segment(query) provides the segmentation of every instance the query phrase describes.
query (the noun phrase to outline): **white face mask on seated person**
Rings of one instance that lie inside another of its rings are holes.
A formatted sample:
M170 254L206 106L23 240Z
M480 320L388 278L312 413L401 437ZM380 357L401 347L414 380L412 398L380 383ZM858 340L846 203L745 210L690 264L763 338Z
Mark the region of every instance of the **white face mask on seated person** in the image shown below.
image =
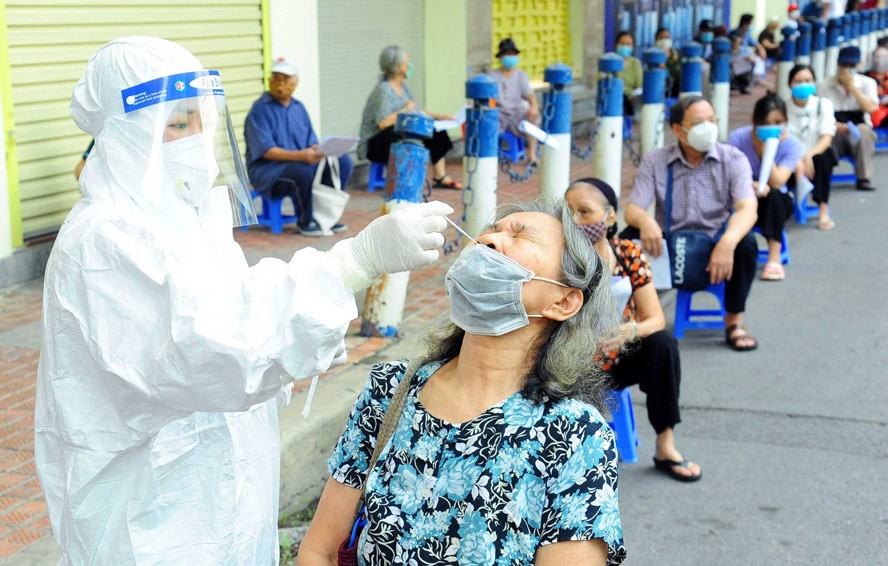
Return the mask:
M694 125L690 128L684 128L687 132L687 141L690 146L701 153L705 153L711 150L714 146L717 140L718 134L718 126L714 123L710 121L704 121Z

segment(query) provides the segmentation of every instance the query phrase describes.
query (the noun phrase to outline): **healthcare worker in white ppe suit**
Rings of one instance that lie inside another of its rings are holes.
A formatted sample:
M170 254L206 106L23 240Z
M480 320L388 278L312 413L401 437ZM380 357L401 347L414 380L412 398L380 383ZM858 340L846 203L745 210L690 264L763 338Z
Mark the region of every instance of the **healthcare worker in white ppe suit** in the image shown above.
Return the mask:
M73 93L71 112L76 124L96 139L80 182L82 195L59 232L45 275L43 345L38 380L35 425L37 469L64 564L276 565L280 445L276 398L285 397L293 380L314 377L344 359L344 337L348 323L357 316L354 294L382 273L403 271L434 263L444 239L446 203L427 203L376 219L354 238L339 242L328 252L302 248L288 262L267 258L250 268L232 236L232 225L256 221L224 98L222 80L182 47L158 38L132 37L114 40L94 54Z

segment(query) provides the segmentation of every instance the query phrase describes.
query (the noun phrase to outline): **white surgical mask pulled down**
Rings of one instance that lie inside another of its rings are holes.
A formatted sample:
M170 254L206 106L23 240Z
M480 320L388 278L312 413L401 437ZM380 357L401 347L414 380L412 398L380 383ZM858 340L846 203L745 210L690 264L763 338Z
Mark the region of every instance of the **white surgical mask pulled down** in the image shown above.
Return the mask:
M477 335L500 336L528 325L531 317L543 318L541 314L528 315L522 301L523 284L533 279L544 281L564 287L570 286L554 280L538 276L511 258L485 245L479 243L448 219L456 229L477 244L464 250L445 275L445 284L451 303L450 320L463 330Z

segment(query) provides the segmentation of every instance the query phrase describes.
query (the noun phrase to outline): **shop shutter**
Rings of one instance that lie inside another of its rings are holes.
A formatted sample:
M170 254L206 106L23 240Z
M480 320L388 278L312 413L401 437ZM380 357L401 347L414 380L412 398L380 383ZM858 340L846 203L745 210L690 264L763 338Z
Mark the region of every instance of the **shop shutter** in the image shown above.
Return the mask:
M414 74L407 83L419 107L425 109L424 82L424 54L423 33L424 21L423 2L416 0L376 0L372 2L356 2L352 0L324 0L318 3L321 112L321 128L324 135L358 135L364 104L379 78L378 56L384 47L393 44L402 46L414 61ZM439 113L453 112L452 109L427 109Z
M152 35L175 41L194 53L207 68L220 70L233 120L241 143L244 118L251 104L263 91L263 50L260 0L194 0L184 3L173 0L129 0L6 0L12 85L23 230L26 238L55 231L80 195L72 172L91 139L73 124L68 110L72 89L84 70L89 57L101 46L114 38L131 35Z

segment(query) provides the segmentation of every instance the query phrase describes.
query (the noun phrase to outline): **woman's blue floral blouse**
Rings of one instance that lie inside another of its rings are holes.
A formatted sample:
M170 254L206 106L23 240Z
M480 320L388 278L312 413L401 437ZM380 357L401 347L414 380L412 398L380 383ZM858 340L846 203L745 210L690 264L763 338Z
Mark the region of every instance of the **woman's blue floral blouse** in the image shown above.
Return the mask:
M359 559L363 564L396 564L524 565L532 563L538 547L563 541L602 538L608 546L608 564L620 564L625 557L617 492L618 462L613 433L595 407L576 400L547 401L537 404L517 393L470 421L454 425L430 415L418 400L419 390L443 362L432 362L421 367L413 379L396 431L370 474L366 502L368 524L360 540ZM335 481L361 489L385 411L406 368L405 361L375 365L350 415L348 424L327 464Z

